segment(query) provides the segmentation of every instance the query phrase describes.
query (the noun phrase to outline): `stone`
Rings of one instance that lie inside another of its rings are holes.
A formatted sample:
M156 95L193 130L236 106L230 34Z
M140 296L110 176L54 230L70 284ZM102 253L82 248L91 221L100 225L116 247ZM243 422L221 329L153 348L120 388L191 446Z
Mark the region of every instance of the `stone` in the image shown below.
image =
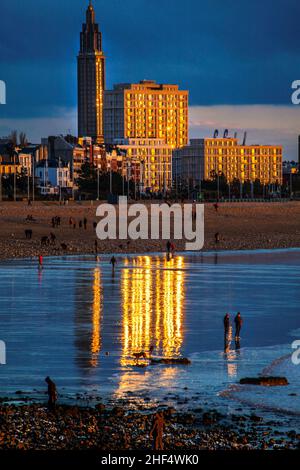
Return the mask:
M255 378L244 378L240 380L240 384L243 385L250 385L269 386L285 386L289 385L289 384L288 380L284 377L259 377Z

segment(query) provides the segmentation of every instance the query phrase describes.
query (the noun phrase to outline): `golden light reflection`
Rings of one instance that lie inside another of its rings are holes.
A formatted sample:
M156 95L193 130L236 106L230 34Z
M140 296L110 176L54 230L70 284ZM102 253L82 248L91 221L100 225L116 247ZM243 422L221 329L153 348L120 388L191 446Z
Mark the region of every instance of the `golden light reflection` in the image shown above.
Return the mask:
M185 278L183 257L178 257L161 262L161 258L153 258L141 256L132 261L133 267L123 270L121 286L123 305L123 323L122 346L121 365L125 366L137 364L134 354L144 352L149 355L150 347L154 349L153 354L165 357L180 357L183 339L184 282ZM147 363L139 360L140 366Z
M237 351L231 349L232 335L232 328L230 328L228 335L225 336L224 341L224 355L226 360L228 376L232 378L237 376L237 361L236 363L237 357Z
M101 273L99 268L95 268L94 272L93 287L93 299L92 322L91 350L91 360L90 362L92 367L97 367L98 361L99 353L101 349L101 325L102 303L102 298L101 277Z

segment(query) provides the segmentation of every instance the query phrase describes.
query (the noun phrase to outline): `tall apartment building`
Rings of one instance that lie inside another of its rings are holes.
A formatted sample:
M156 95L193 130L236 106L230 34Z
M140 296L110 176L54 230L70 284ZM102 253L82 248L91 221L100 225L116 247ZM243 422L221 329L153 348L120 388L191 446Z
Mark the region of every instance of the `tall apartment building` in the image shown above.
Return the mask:
M79 137L87 136L92 137L93 141L100 144L104 142L103 117L103 107L105 83L105 58L102 49L102 35L96 22L95 24L95 14L94 9L90 1L86 14L86 22L83 26L80 35L80 51L78 57L78 133Z
M218 174L223 174L229 183L236 179L242 182L248 181L253 182L259 179L262 184L282 184L282 146L262 145L240 145L237 138L207 138L205 139L191 139L189 146L173 151L173 180L189 183L194 186L199 185L200 181L205 180L212 180Z
M104 133L105 143L113 145L116 139L159 139L174 149L182 147L188 143L188 91L179 90L178 85L158 84L154 81L143 80L137 84L121 84L115 85L113 90L109 90L105 91L104 100Z

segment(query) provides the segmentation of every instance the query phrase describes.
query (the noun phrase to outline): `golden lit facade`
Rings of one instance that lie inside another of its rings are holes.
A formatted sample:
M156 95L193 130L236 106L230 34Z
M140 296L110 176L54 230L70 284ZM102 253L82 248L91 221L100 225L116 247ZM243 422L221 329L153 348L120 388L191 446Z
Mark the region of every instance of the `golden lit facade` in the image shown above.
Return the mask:
M173 181L189 182L193 186L199 185L202 180L210 180L214 179L216 175L224 175L228 182L232 182L238 180L243 183L247 181L254 182L258 180L263 184L282 184L282 167L283 153L282 146L262 145L240 145L237 138L209 138L205 139L191 139L190 145L173 152Z
M204 155L205 159L204 166L204 179L210 180L214 174L224 174L227 181L232 182L235 178L242 182L249 181L253 182L258 180L263 184L282 184L282 146L256 145L239 145L237 139L231 138L227 138L221 139L218 138L214 139L205 139L204 146Z
M179 90L177 85L158 84L154 81L149 81L145 80L137 84L125 84L115 85L114 89L109 91L105 91L104 110L104 128L105 142L112 145L116 139L138 138L143 139L160 139L173 148L178 148L182 147L188 143L188 91Z
M80 37L80 52L78 56L78 133L79 137L87 136L92 138L94 142L102 144L104 140L103 111L105 82L105 57L102 50L102 35L96 22L95 24L95 13L90 1L86 14L86 22L83 27Z
M8 163L2 163L0 157L0 174L5 175L17 174L21 174L22 170L22 166L18 163L12 163L14 162Z
M141 185L144 191L149 190L153 192L166 191L170 189L172 184L172 150L171 146L165 144L163 140L157 139L125 139L118 144L119 150L126 152L126 158L129 162L136 160L140 162L141 177L140 180Z

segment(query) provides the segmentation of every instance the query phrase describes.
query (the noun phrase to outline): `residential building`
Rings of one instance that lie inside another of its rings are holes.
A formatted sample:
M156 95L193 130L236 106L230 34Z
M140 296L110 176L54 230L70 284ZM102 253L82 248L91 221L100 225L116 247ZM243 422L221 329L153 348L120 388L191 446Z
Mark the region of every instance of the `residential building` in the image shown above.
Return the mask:
M70 170L69 165L64 164L56 161L57 160L43 160L38 163L35 168L35 176L39 182L39 186L42 188L50 187L55 188L59 188L63 189L72 188L72 180L70 174Z
M212 180L217 175L223 174L227 181L231 182L236 179L242 182L248 181L253 182L258 180L263 184L282 184L282 163L283 153L282 146L264 145L240 145L237 138L217 138L195 139L191 139L190 145L173 152L173 182L179 181L188 183L193 186L198 185L201 180Z
M112 144L118 139L161 139L165 144L169 145L173 148L178 148L182 147L188 143L188 91L179 90L178 85L158 84L154 81L143 80L137 84L119 84L114 86L113 90L106 90L104 96L104 133L105 143Z

